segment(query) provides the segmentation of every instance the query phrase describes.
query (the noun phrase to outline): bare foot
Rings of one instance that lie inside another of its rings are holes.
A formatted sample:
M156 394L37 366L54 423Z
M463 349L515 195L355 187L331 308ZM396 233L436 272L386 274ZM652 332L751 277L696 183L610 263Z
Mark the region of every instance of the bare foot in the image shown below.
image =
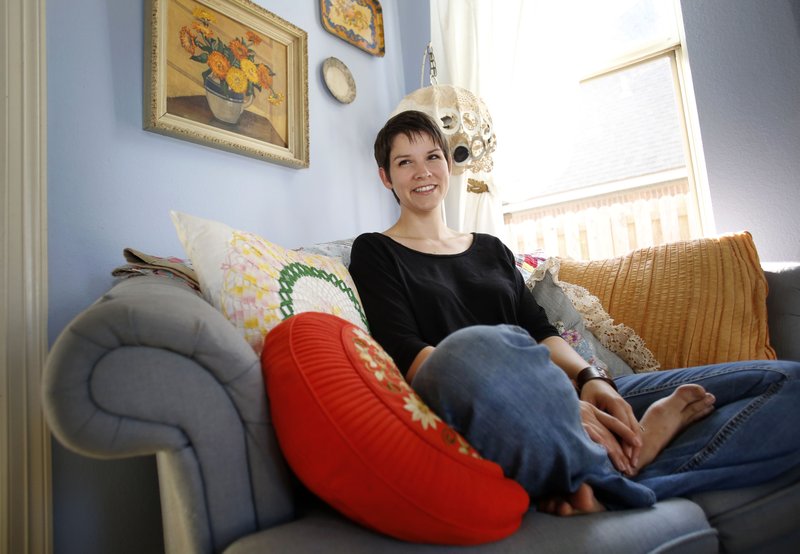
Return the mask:
M565 498L554 498L543 501L539 504L539 510L546 513L561 516L569 516L593 513L605 511L605 507L598 502L590 485L582 483L576 492L571 494Z
M694 422L708 415L714 408L715 397L701 386L694 384L680 385L671 395L655 402L648 408L640 422L643 432L643 445L639 455L638 463L631 475L634 475L653 460L672 440L677 434Z

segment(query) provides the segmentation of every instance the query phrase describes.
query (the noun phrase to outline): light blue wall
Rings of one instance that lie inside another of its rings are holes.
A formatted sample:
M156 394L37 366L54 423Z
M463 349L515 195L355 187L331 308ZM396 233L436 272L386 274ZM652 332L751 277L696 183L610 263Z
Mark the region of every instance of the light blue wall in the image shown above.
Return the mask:
M49 280L49 332L52 341L71 318L102 294L113 283L109 271L123 262L122 249L131 246L149 253L183 255L167 213L171 208L222 221L254 232L287 247L346 237L389 226L396 214L396 204L379 183L370 151L374 135L392 109L418 80L419 61L430 36L428 0L382 0L387 56L373 57L326 32L321 25L318 0L255 0L260 5L308 32L309 94L311 165L309 169L291 169L142 130L144 0L47 0ZM53 465L55 549L57 553L156 552L160 550L158 501L152 459L106 462L85 459L54 445ZM341 59L353 73L359 94L351 105L341 105L328 94L320 77L320 63L330 55ZM405 68L413 66L416 76L409 80Z
M122 262L122 249L129 245L151 253L180 254L181 249L166 213L172 208L228 222L290 247L389 226L397 207L377 181L370 151L375 131L404 94L418 86L422 52L429 39L429 0L383 0L387 57L373 58L322 30L317 0L256 0L262 6L309 32L309 89L311 168L297 171L141 130L144 0L47 0L48 61L49 328L52 340L75 315L111 286L110 270ZM763 260L800 259L800 220L796 216L800 203L800 11L795 0L752 1L748 0L682 0L682 4L715 216L719 231L752 229ZM56 553L147 553L161 550L154 466L151 460L101 462L82 458L54 445L54 520ZM358 98L344 107L327 95L318 68L327 56L337 56L349 66L358 84Z
M800 0L771 0L765 3L746 0L681 0L684 25L706 163L712 205L718 233L747 230L752 233L762 261L800 261L800 135Z

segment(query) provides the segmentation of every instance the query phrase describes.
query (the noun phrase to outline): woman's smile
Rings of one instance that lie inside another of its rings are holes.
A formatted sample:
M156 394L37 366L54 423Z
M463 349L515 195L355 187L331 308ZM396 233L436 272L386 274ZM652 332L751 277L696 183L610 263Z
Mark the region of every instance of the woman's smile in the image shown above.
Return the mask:
M418 187L414 189L413 188L413 192L422 194L431 192L435 189L437 185L423 185L425 186Z

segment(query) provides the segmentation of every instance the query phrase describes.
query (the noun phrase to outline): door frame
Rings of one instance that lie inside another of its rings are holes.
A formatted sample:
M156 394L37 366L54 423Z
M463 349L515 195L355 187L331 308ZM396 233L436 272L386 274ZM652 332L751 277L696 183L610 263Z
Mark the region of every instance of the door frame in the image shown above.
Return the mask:
M51 439L44 419L41 400L41 375L47 352L47 129L45 0L4 0L0 13L5 56L0 56L0 88L7 99L0 111L1 147L0 236L0 337L0 509L0 551L36 554L52 552Z

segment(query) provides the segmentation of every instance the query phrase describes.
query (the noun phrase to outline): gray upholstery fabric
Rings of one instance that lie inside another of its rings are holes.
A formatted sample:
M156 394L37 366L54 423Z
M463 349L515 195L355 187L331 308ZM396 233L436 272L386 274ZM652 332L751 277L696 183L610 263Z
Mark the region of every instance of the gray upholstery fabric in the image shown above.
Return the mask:
M157 454L157 461L160 489L165 552L212 552L212 547L210 518L205 502L198 502L198 493L202 493L204 487L198 457L190 446L178 451L162 451Z
M718 530L724 552L778 552L795 553L800 543L800 467L798 469L776 480L754 487L704 493L692 496L691 500L699 505L704 511L711 525Z
M121 282L69 324L52 348L44 372L44 403L46 416L56 437L69 448L89 456L104 458L157 454L166 548L175 553L220 552L239 554L274 552L370 553L375 552L510 552L683 552L746 552L794 552L800 540L800 471L759 487L710 493L660 502L653 509L620 511L566 519L531 512L525 517L521 531L503 541L474 548L449 548L405 543L368 531L322 506L296 518L290 478L270 424L258 358L236 329L214 308L184 286L160 277L138 277ZM800 265L779 271L766 271L770 289L768 303L771 338L780 358L799 359Z
M54 434L67 446L86 455L109 458L162 452L160 474L169 480L160 484L167 498L173 498L170 508L180 505L181 509L164 511L166 543L180 545L175 551L217 552L241 536L292 518L294 510L287 469L268 420L267 403L257 355L218 311L185 287L157 277L142 277L121 282L68 326L51 349L44 375L44 406Z
M787 359L800 361L800 264L765 264L765 273L769 288L767 303L769 332L771 343L780 359Z
M227 549L224 554L258 554L270 552L337 554L409 553L420 554L468 553L478 552L489 554L533 552L538 554L559 553L628 554L660 552L690 553L717 552L716 532L708 526L701 510L695 505L683 499L672 499L658 504L650 509L611 512L568 518L562 518L534 512L527 514L519 531L502 541L471 547L453 547L407 543L370 531L342 518L328 509L317 510L298 520L242 539Z

